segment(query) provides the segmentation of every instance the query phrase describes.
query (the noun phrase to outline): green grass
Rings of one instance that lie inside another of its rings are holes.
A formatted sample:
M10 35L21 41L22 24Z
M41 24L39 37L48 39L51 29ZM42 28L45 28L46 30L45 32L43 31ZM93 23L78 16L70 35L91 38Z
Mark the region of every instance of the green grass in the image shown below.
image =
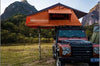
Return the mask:
M38 42L37 44L33 44L29 45L31 44L28 45L28 44L17 46L1 46L1 66L55 66L55 62L52 58L53 54L52 56L52 44L54 43L43 43L41 44L41 48L42 52L41 50L42 58L43 59L39 60L39 55Z

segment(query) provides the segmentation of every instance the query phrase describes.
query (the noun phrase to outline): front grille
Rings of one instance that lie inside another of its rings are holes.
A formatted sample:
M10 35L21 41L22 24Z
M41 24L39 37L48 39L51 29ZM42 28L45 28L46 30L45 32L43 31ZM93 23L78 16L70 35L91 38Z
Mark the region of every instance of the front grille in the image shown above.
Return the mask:
M73 57L77 56L86 57L92 57L93 55L92 47L73 47L71 48L72 52L71 53Z

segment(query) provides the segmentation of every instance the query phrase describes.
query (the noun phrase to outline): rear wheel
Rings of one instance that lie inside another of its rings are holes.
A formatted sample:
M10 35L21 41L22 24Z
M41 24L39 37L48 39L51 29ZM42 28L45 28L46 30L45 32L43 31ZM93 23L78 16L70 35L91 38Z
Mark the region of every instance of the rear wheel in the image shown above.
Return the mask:
M53 56L54 59L56 59L56 53L54 53Z
M60 58L57 58L56 62L56 66L65 66L65 62L64 64L63 62L58 59Z
M56 61L56 66L61 66L61 60L60 62L59 57Z
M56 59L56 56L55 47L54 44L52 48L53 50L53 58Z

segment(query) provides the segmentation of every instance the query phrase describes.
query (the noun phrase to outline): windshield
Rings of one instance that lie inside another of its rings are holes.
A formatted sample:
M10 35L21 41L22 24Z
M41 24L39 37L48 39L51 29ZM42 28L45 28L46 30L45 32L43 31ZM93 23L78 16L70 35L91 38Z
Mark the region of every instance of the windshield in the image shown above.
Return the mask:
M86 37L85 32L82 30L59 30L59 37Z

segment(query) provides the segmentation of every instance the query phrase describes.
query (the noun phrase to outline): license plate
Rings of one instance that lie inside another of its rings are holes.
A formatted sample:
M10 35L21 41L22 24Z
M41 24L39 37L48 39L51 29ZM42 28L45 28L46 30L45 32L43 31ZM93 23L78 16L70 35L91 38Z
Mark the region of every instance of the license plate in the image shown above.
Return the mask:
M91 58L90 61L93 62L99 62L99 58Z

